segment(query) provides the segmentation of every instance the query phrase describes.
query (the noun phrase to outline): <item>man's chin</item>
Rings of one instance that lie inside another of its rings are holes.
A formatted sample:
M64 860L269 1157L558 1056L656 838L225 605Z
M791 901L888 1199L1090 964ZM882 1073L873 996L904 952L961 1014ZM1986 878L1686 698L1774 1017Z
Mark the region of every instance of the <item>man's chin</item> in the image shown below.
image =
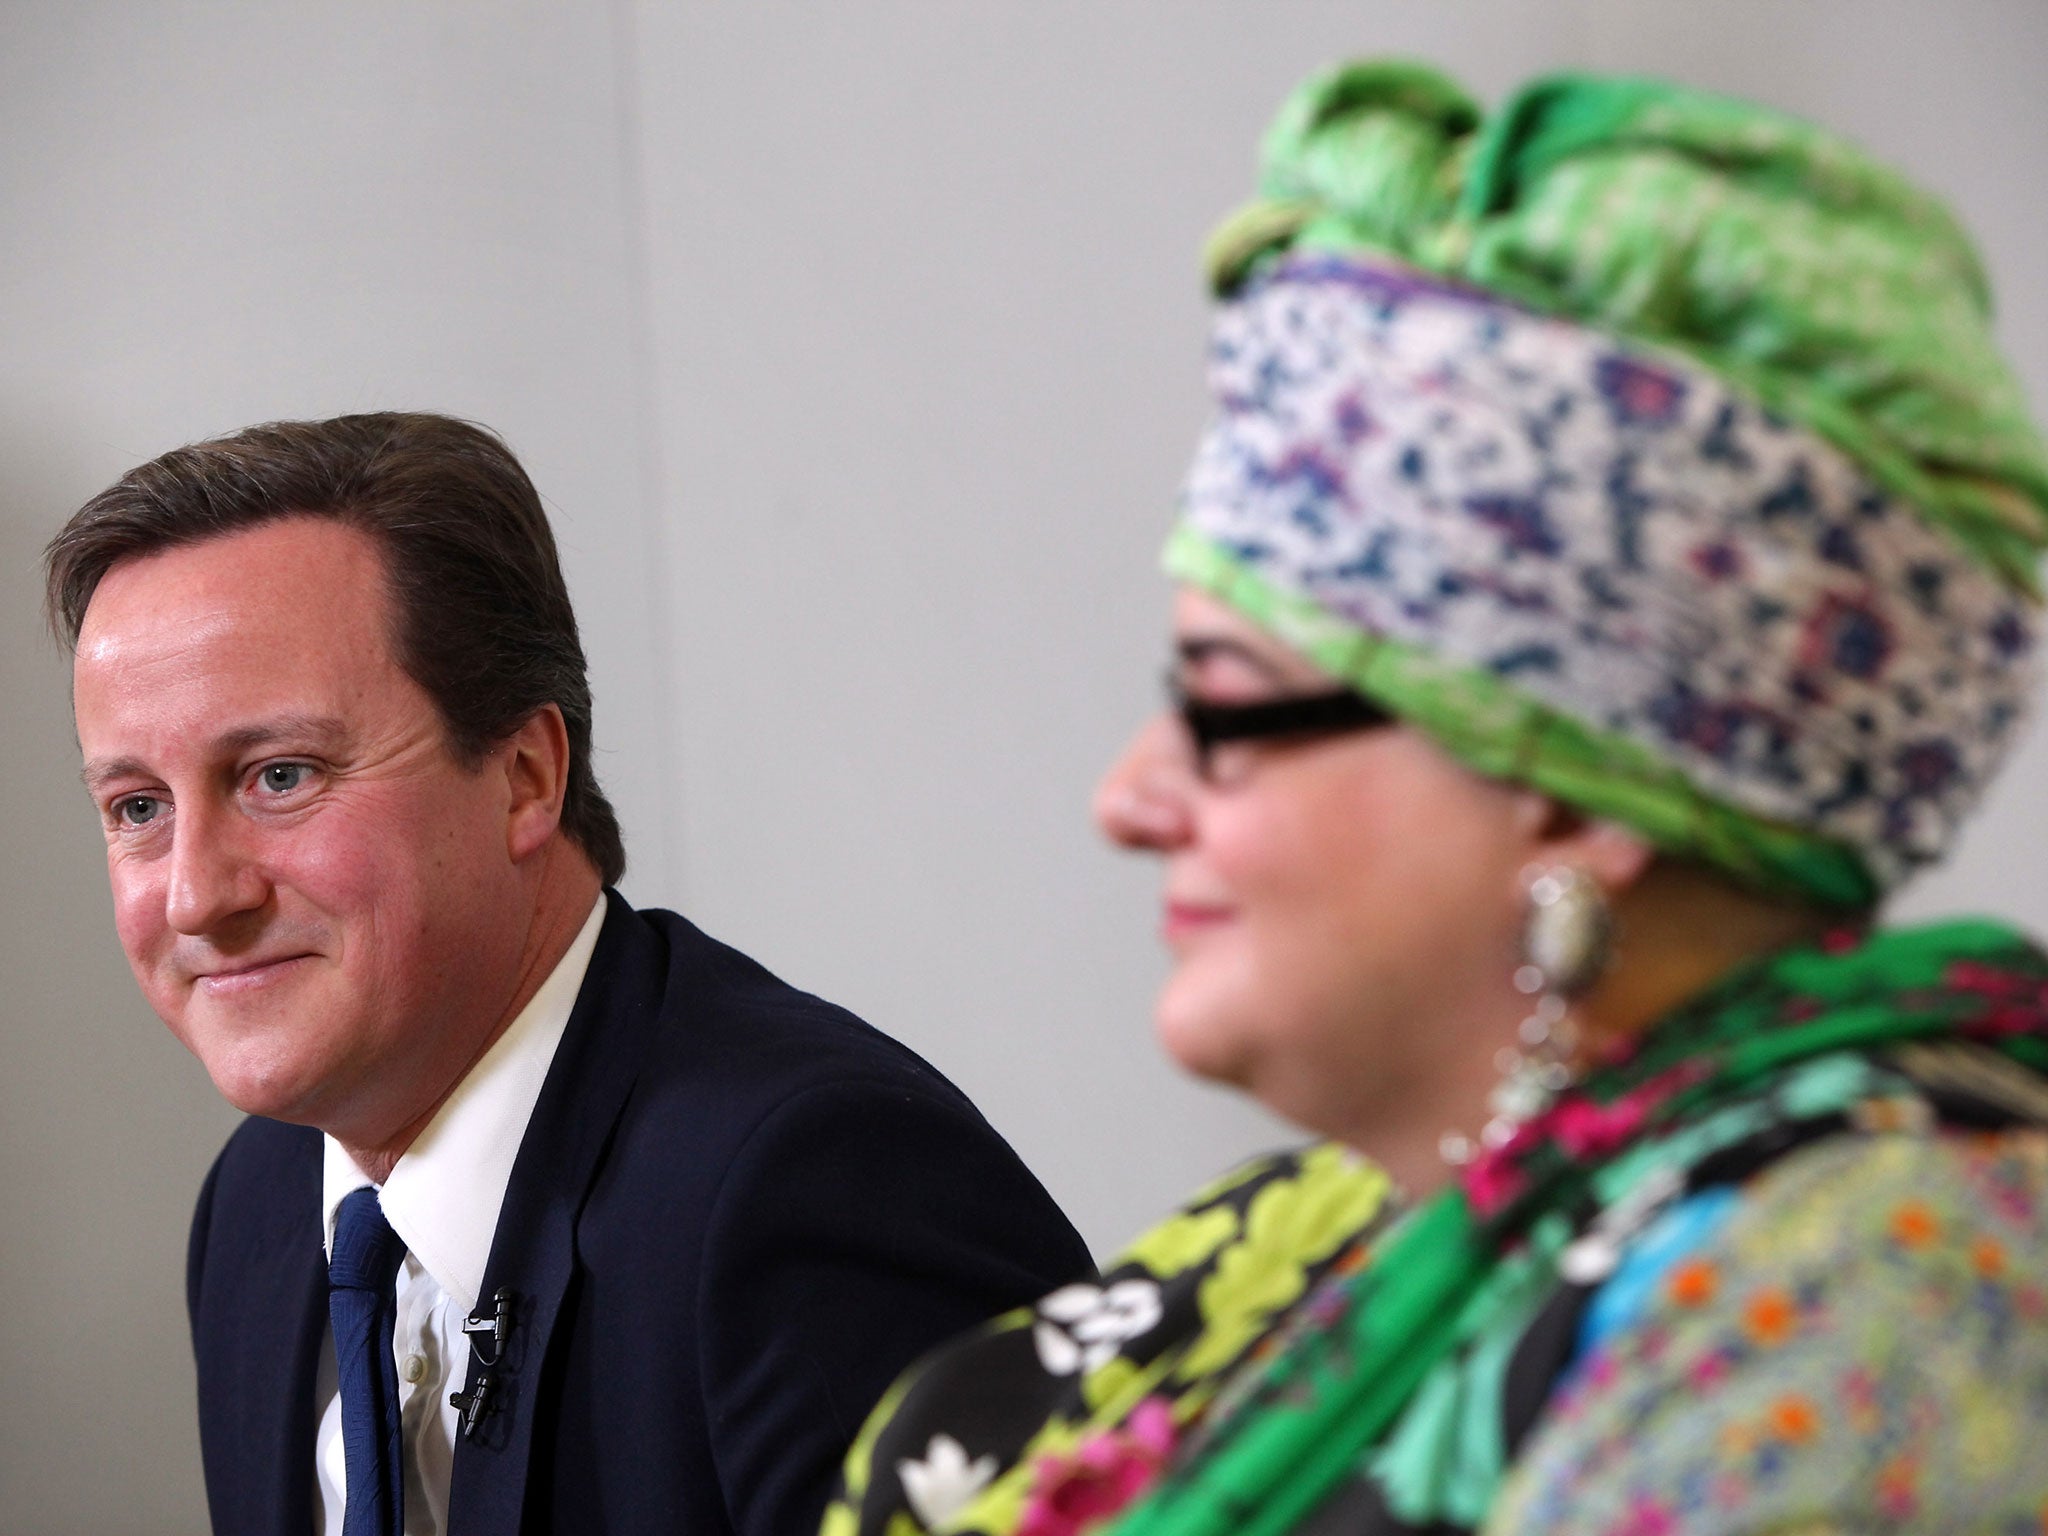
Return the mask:
M268 1085L253 1086L216 1075L213 1080L217 1090L232 1107L241 1113L293 1124L318 1126L318 1111L308 1105L303 1095L278 1091Z
M308 1072L304 1062L281 1061L265 1054L193 1045L188 1039L187 1044L202 1061L219 1095L241 1113L298 1124L319 1125L322 1098L319 1076Z

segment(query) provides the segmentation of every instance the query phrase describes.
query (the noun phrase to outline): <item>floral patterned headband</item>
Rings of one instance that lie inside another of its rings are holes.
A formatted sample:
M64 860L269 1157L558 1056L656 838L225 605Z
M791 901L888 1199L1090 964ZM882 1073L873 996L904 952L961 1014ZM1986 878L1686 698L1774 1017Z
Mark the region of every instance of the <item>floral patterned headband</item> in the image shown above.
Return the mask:
M1467 763L1635 827L1665 849L1704 858L1761 887L1843 907L1864 904L1942 853L2009 746L2033 689L2034 611L2007 583L1818 434L1775 415L1684 355L1614 338L1370 256L1298 253L1274 263L1220 312L1209 369L1220 413L1199 447L1167 558L1169 572L1234 604L1336 675L1424 728Z

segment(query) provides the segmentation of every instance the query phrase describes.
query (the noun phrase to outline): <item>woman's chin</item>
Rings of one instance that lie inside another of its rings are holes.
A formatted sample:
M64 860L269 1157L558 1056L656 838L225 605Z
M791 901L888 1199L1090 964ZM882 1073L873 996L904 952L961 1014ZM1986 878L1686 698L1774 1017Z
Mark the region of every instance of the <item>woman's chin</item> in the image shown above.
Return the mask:
M1242 1089L1248 1086L1254 1045L1248 1012L1231 1008L1176 979L1169 982L1159 998L1154 1020L1156 1037L1169 1057L1184 1071L1207 1081Z

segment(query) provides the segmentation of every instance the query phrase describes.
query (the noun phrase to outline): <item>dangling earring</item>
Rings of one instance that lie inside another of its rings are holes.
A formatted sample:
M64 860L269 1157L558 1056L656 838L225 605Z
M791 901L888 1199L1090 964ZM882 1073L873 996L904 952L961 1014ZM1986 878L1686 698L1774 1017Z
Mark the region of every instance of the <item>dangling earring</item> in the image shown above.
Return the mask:
M1505 1142L1518 1126L1542 1114L1573 1079L1571 1062L1579 1043L1569 1015L1569 1002L1589 990L1604 971L1611 953L1613 926L1611 909L1601 885L1581 869L1562 865L1534 870L1528 881L1521 964L1513 974L1515 988L1533 999L1530 1013L1518 1024L1518 1045L1503 1048L1496 1059L1502 1077L1488 1099L1492 1115L1480 1134L1480 1146L1490 1149ZM1457 1165L1469 1161L1478 1150L1467 1136L1449 1131L1439 1142L1444 1160Z

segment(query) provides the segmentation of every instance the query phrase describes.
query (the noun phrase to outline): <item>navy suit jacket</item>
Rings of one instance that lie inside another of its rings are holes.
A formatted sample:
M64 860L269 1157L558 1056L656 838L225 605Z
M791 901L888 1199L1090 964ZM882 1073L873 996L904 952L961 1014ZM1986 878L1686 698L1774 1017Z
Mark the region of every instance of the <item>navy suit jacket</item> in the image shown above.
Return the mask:
M1034 1178L960 1092L912 1053L837 1008L796 990L671 912L636 912L614 893L595 953L514 1165L481 1292L516 1295L492 1412L455 1451L450 1498L451 1536L568 1531L798 1536L815 1528L837 1464L868 1410L901 1368L933 1343L1090 1269L1086 1248ZM214 1529L222 1536L303 1534L312 1524L315 1377L325 1324L321 1138L315 1130L252 1117L236 1131L208 1177L195 1217L187 1272L204 1466Z

